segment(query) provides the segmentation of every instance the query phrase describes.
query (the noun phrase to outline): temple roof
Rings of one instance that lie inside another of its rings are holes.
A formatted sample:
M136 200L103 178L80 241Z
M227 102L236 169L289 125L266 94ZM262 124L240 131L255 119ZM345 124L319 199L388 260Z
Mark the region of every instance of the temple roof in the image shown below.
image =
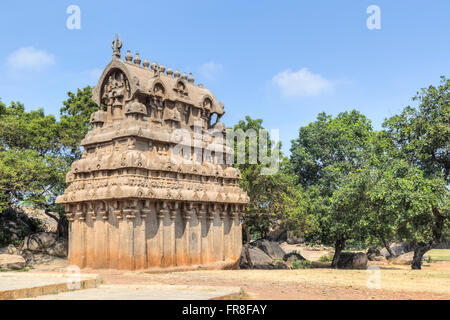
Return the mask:
M128 80L130 87L130 95L127 101L130 101L138 95L158 96L163 100L180 101L201 109L208 108L211 114L215 113L221 116L225 113L224 105L216 99L212 92L201 85L195 84L192 75L181 74L177 69L174 73L171 68L166 68L162 65L158 66L155 62L150 65L146 59L142 65L138 52L133 62L129 51L124 62L120 57L120 49L116 49L113 55L112 61L107 65L102 74L97 85L93 90L93 100L100 106L102 103L102 89L110 74L117 70L121 70Z

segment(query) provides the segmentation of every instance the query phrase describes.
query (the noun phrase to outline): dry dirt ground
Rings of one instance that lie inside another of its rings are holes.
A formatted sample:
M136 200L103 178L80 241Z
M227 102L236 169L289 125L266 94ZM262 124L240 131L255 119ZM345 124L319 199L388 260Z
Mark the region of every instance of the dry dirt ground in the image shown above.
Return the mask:
M107 284L155 284L162 283L172 285L205 285L228 286L240 286L247 295L247 299L265 299L272 300L283 299L287 300L346 299L356 300L399 299L405 300L412 299L450 299L450 263L437 263L438 268L431 268L418 271L413 271L406 268L380 269L380 279L381 289L367 289L367 280L371 274L366 270L342 270L320 269L286 270L250 270L177 272L164 274L154 274L134 272L102 271L99 273Z
M228 286L240 286L247 295L247 299L261 299L274 300L278 299L289 300L347 299L356 300L403 299L401 300L441 299L450 300L450 261L439 261L424 265L422 270L410 270L410 266L369 263L380 268L379 273L375 273L371 270L336 270L328 268L299 269L295 270L239 270L197 271L162 273L127 272L107 270L82 271L84 273L95 273L100 275L106 284L150 284ZM292 245L282 247L287 252L295 250L302 254L307 259L316 261L322 256L330 253L328 249L322 250L310 250L304 247ZM367 284L368 279L379 279L380 289L368 289ZM37 272L48 271L36 269L31 272ZM437 252L449 255L450 251Z

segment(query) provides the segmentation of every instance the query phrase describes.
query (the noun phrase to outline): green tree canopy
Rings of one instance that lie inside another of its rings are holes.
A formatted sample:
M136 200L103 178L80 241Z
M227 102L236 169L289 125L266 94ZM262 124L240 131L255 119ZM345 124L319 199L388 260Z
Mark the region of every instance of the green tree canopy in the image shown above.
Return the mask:
M370 149L370 142L374 133L371 123L367 118L356 110L339 114L334 118L324 113L319 114L316 121L300 129L298 138L292 141L291 154L291 161L292 169L297 178L297 182L306 189L308 197L305 213L313 228L307 235L310 240L317 240L335 247L335 254L332 265L336 267L341 251L345 248L346 240L360 238L365 230L360 227L360 221L366 210L364 203L364 177L358 170L363 169L367 162L367 154Z

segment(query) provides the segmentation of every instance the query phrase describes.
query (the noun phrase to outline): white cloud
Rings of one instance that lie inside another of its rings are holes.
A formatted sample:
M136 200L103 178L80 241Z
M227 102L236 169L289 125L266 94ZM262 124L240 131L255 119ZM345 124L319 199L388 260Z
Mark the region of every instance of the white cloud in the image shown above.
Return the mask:
M307 68L303 68L295 72L290 69L288 69L279 73L272 78L272 83L276 85L281 91L284 96L316 96L322 93L330 90L334 87L334 83L322 77L321 75L312 73Z
M34 48L35 47L23 47L15 51L8 56L7 61L7 66L14 70L21 70L40 71L45 69L55 64L55 56L43 50L39 50Z
M205 63L199 68L199 72L201 76L208 80L212 80L217 77L218 74L223 70L223 66L220 64L219 64L212 61Z

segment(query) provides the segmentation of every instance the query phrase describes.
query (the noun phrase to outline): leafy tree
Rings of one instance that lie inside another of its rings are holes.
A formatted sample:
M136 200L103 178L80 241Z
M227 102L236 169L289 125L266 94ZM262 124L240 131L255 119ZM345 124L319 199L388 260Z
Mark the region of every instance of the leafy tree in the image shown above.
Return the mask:
M53 115L45 115L42 109L26 111L23 104L13 101L9 107L0 102L0 211L13 205L28 204L37 207L58 212L63 215L63 207L54 204L56 197L62 193L65 187L65 176L72 162L81 156L80 142L89 129L89 120L91 113L98 109L92 99L91 87L87 87L82 90L78 89L77 94L68 93L69 99L63 102L60 121L57 121Z
M65 176L66 164L59 157L61 146L59 139L59 125L53 115L45 115L42 109L27 112L22 104L13 102L7 107L2 103L0 107L0 210L24 202L32 203L36 206L43 207L52 202L61 191Z
M92 99L92 92L91 87L88 86L83 89L78 89L76 94L69 92L68 93L69 98L63 102L63 106L60 110L60 123L62 131L61 134L61 141L68 149L68 154L71 162L81 157L80 143L90 128L90 115L98 109L98 107Z
M332 266L335 267L348 239L362 238L364 230L359 227L360 221L366 210L363 204L364 185L361 181L362 177L357 170L365 167L371 137L374 133L370 121L363 115L354 109L353 111L340 113L334 118L324 113L319 114L316 121L300 129L298 138L292 141L291 154L291 161L292 169L297 178L297 183L307 190L308 198L305 214L314 228L307 233L307 239L316 240L335 247L335 254L333 258Z
M254 139L247 139L239 141L235 146L235 166L240 169L242 175L241 186L248 194L250 198L250 202L246 209L245 221L250 233L255 236L264 238L270 230L286 223L290 211L296 207L296 201L297 191L295 187L294 178L286 168L289 164L288 160L283 156L279 150L279 146L272 149L273 142L268 134L267 149L269 156L271 155L271 150L278 152L281 159L279 166L279 170L270 175L262 174L262 170L270 165L262 163L258 156L257 163L251 163L249 154L251 151L257 154L265 150L259 150L261 136L260 135L261 130L265 130L260 119L253 120L248 116L233 127L233 131L241 130L247 134L251 128L256 134ZM239 143L245 144L245 162L241 164L237 163L238 157Z
M431 86L418 92L412 100L419 103L417 107L407 106L401 114L386 120L383 125L387 133L397 148L396 156L405 160L412 169L415 174L409 174L410 181L404 184L410 188L411 195L417 197L408 204L416 210L412 210L405 204L403 214L403 219L399 221L399 228L417 242L412 269L420 269L423 255L442 241L448 227L449 213L448 195L449 191L447 187L450 182L449 172L450 166L450 80L442 76L440 85L436 87Z

